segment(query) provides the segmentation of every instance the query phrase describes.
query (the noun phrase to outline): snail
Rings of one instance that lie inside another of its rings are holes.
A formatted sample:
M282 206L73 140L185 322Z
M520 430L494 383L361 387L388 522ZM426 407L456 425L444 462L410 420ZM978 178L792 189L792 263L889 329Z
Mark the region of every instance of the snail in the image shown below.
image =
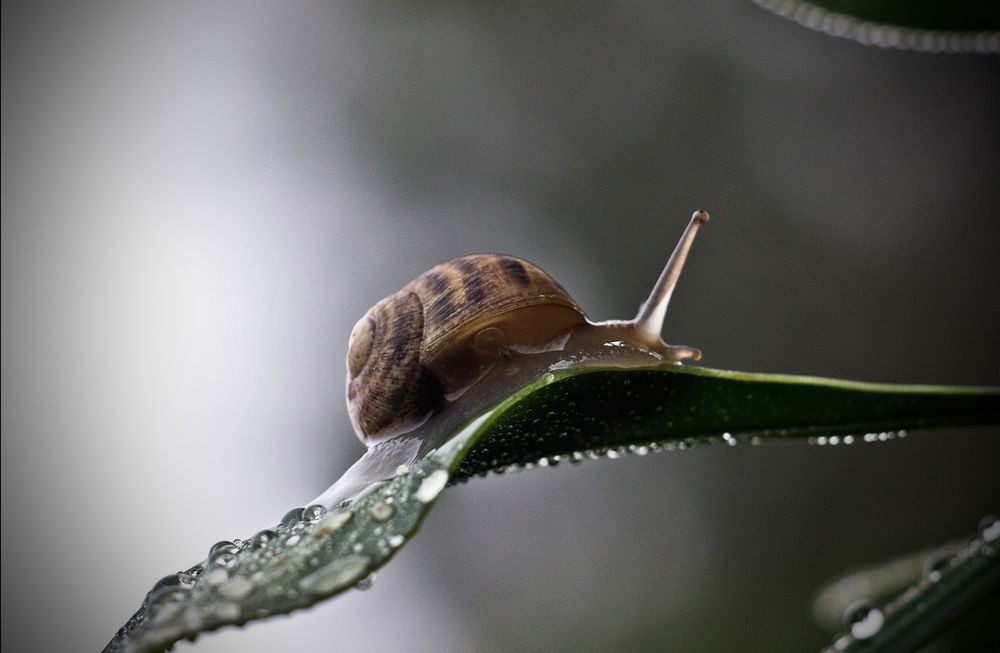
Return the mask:
M705 211L696 211L687 226L649 296L634 319L593 322L560 284L533 263L511 256L496 254L469 255L435 266L371 308L355 325L349 339L347 359L347 403L352 424L358 437L368 447L422 431L433 416L449 415L438 432L496 403L512 391L537 379L548 370L580 365L638 365L701 359L700 351L692 347L665 344L661 336L666 309L698 228L710 219Z

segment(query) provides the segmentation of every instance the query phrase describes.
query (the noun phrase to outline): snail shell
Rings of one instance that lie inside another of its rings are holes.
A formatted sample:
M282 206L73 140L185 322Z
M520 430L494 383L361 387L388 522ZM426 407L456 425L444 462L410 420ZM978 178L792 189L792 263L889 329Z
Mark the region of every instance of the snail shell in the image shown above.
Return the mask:
M659 338L667 304L698 226L708 220L707 213L696 211L651 295L634 320L591 323L583 311L560 284L533 263L511 256L495 254L467 255L436 266L373 306L353 328L348 346L347 402L354 430L367 446L420 427L447 402L455 401L488 374L511 374L521 358L549 352L564 354L568 341L621 342L649 353L657 361L701 357L697 349L667 345Z

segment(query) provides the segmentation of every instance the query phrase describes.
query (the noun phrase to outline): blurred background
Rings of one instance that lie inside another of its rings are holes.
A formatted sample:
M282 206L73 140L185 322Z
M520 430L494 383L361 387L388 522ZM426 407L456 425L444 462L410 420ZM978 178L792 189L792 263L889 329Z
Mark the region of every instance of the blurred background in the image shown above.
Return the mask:
M817 34L744 2L698 1L498 6L494 3L26 2L3 4L3 236L2 643L5 650L94 650L104 646L158 578L203 559L213 541L248 536L326 489L362 452L343 407L344 357L349 329L368 307L435 263L472 251L503 251L537 261L597 319L633 316L694 209L711 211L668 314L666 340L702 347L706 366L900 382L1000 384L1000 184L1000 58L884 51ZM445 493L421 531L365 592L356 591L290 617L217 632L175 650L257 652L307 646L346 651L677 650L799 651L819 648L831 639L811 622L811 597L823 582L845 570L971 533L982 515L1000 510L998 428L919 432L900 442L836 448L788 445L703 449L483 478Z

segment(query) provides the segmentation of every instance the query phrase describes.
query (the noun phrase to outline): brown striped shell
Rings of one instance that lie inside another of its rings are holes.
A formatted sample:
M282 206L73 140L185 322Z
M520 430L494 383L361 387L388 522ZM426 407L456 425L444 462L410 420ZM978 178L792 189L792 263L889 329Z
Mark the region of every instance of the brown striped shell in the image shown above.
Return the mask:
M369 310L353 329L348 350L347 402L357 436L367 445L419 427L446 400L459 396L508 353L542 351L559 346L576 326L586 323L586 315L562 287L539 267L519 258L489 253L461 257L432 268Z

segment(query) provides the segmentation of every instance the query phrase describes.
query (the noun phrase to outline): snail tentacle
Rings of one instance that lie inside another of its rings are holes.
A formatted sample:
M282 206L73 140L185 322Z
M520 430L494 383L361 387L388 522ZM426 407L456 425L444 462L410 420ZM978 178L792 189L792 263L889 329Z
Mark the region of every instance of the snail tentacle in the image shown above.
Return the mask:
M709 220L709 214L704 211L696 211L692 216L690 221L653 288L648 298L641 306L636 316L632 321L639 336L648 341L662 342L661 335L667 309L673 292L676 286L691 246L700 226ZM688 347L678 347L679 350L692 350Z

